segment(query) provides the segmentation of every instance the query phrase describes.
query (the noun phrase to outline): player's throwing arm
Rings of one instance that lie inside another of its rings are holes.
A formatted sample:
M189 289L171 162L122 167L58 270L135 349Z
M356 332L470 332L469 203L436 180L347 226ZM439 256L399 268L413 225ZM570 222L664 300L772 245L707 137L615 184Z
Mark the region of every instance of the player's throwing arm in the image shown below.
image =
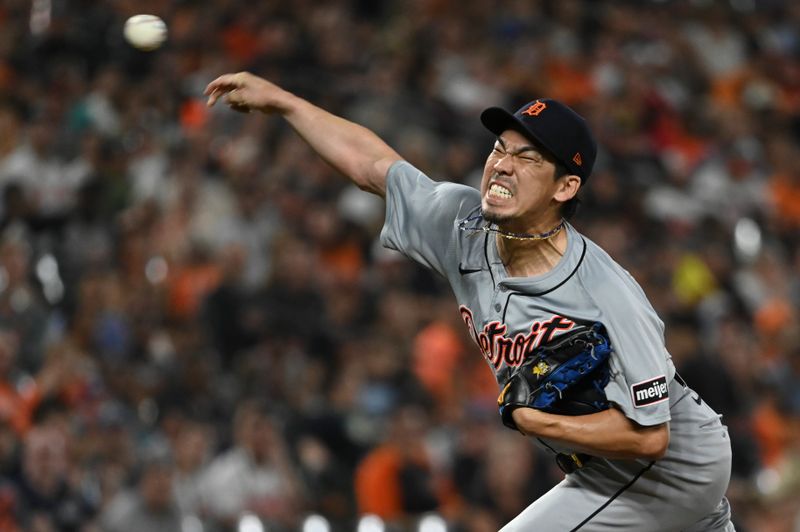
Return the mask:
M373 132L359 125L332 114L262 78L246 72L221 75L207 86L205 93L208 97L207 105L212 106L222 98L234 110L242 112L259 111L266 114L281 114L295 130L322 158L364 190L385 197L385 176L390 166L402 158Z

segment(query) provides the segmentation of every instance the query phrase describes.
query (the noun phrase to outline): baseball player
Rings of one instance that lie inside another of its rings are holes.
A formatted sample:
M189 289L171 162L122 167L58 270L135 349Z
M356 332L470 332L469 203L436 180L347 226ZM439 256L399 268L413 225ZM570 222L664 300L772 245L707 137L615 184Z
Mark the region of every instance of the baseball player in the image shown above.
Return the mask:
M207 85L208 105L223 97L234 110L279 113L320 156L362 188L386 199L386 220L381 235L383 244L438 272L449 281L460 307L461 317L502 386L531 351L587 324L602 324L613 348L608 360L609 377L603 390L611 408L584 415L560 415L518 405L510 413L510 423L550 451L567 474L565 479L504 527L501 531L733 531L726 493L731 469L731 453L727 430L716 413L677 375L664 344L664 325L633 278L611 258L564 219L574 208L576 195L590 176L597 146L583 118L556 100L541 99L528 103L513 114L496 107L482 112L481 121L497 138L485 162L480 190L454 183L435 182L403 159L371 131L327 112L265 80L248 73L225 74Z

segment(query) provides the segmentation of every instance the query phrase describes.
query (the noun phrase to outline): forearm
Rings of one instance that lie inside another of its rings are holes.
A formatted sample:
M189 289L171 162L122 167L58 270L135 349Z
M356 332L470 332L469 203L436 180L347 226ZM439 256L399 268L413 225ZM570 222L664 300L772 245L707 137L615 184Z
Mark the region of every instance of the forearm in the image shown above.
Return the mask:
M385 176L391 164L402 158L398 154L373 132L366 128L322 109L299 97L289 96L283 113L284 117L300 136L327 162L354 182L362 189L385 197Z
M212 81L206 88L205 93L208 97L207 106L212 106L223 97L230 107L238 111L248 112L258 110L268 114L277 113L284 117L295 130L321 157L363 189L385 197L385 178L390 165L402 158L373 132L359 125L330 113L264 79L244 71L233 74L225 74Z
M556 441L576 451L612 459L657 459L663 456L669 441L668 428L666 424L647 427L636 424L615 408L592 414L581 416L565 416L551 414L530 408L518 408L513 413L513 418L521 432L527 435L540 437Z

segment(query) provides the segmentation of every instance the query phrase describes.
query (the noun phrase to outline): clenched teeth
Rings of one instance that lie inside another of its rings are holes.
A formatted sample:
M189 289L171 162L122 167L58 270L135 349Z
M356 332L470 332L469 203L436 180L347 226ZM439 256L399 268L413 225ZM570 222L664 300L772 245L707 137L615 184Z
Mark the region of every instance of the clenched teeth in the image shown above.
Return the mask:
M489 195L501 198L512 198L513 194L506 188L496 183L491 185L489 191Z

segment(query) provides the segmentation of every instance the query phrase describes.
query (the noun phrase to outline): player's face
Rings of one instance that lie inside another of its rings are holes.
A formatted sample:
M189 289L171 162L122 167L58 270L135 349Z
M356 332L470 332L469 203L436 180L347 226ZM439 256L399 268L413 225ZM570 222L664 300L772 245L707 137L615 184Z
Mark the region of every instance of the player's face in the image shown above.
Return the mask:
M539 223L547 223L558 209L558 203L553 199L559 194L560 184L554 177L556 167L554 161L545 156L529 139L517 131L507 130L500 135L486 161L481 186L483 216L487 220L511 229L515 228L521 231L533 229Z

